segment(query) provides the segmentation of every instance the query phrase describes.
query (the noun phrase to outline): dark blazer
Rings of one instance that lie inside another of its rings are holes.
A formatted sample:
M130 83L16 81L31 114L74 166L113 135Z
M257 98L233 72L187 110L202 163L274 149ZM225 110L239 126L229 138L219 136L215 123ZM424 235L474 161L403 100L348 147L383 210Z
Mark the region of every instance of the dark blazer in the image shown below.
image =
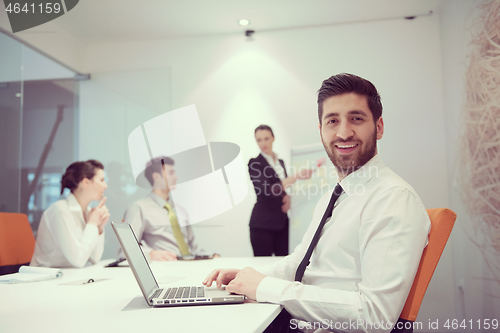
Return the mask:
M281 210L282 198L287 194L282 187L280 180L273 168L267 161L263 155L261 153L255 158L250 159L248 165L250 177L253 183L257 197L257 201L253 209L250 220L250 227L255 228L273 230L280 230L284 228L288 225L288 215ZM285 166L283 160L278 160L285 171L285 177L287 177Z

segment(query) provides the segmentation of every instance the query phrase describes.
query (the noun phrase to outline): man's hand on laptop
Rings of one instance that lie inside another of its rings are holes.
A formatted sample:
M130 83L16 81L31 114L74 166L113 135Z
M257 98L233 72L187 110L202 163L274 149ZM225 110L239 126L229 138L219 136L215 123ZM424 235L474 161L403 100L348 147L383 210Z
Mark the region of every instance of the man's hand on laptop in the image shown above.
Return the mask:
M216 282L217 288L221 288L222 285L226 285L234 279L236 275L240 270L238 269L215 269L210 273L202 283L206 286L209 287L211 286L213 282Z
M150 253L151 260L162 261L173 261L177 260L177 255L168 251L164 250L152 250Z
M203 282L204 286L210 287L215 280L219 289L222 285L226 285L226 291L246 296L252 299L256 300L256 291L258 286L265 276L254 269L249 267L247 267L242 270L234 269L217 269L211 272Z
M237 294L244 295L251 299L256 300L256 291L258 286L265 276L254 269L250 267L247 267L242 270L236 274L236 276L226 287L226 291Z

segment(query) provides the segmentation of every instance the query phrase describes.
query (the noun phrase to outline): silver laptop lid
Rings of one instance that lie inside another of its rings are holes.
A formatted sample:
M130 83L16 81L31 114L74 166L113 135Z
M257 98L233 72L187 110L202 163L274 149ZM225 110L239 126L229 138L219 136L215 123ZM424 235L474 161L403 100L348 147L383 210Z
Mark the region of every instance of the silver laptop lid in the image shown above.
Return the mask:
M111 224L116 235L127 258L129 264L148 304L150 303L150 298L159 287L141 248L130 225L126 223L117 223L112 220Z

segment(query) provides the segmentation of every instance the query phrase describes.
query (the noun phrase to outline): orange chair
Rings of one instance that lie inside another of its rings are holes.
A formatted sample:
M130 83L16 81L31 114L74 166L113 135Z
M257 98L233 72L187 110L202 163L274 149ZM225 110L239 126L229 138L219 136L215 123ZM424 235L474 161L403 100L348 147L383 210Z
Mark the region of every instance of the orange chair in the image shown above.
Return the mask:
M427 246L424 250L422 256L414 281L399 319L391 333L413 333L413 322L415 322L421 304L430 281L444 249L453 227L457 216L452 210L444 208L430 209L427 210L431 223L431 229Z
M20 266L29 264L34 253L35 239L28 220L27 215L15 213L0 213L0 275L17 272Z

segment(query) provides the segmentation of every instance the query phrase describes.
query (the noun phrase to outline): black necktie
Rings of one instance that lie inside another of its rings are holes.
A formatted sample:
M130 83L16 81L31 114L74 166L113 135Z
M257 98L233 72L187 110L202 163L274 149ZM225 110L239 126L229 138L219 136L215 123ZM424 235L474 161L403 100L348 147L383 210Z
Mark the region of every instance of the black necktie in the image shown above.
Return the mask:
M316 231L307 251L304 257L298 267L296 271L295 277L295 281L301 282L303 276L306 269L310 262L309 260L311 256L314 249L318 242L323 228L325 224L327 219L332 215L333 208L336 201L343 191L343 190L340 184L337 184L334 190L329 203L321 221Z

